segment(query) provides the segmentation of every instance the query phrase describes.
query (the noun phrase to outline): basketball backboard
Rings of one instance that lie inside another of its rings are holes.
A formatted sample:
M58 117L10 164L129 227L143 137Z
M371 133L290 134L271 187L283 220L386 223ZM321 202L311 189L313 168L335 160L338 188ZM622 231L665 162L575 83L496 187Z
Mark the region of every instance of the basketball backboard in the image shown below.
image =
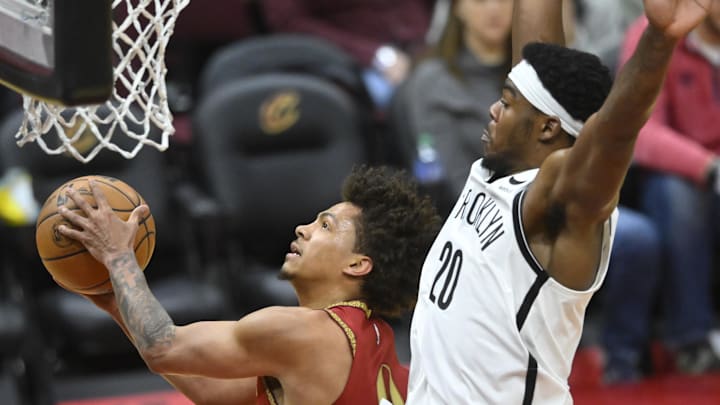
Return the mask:
M76 105L101 103L108 99L113 89L112 32L112 9L111 0L0 0L0 82L14 90L52 103L70 106Z

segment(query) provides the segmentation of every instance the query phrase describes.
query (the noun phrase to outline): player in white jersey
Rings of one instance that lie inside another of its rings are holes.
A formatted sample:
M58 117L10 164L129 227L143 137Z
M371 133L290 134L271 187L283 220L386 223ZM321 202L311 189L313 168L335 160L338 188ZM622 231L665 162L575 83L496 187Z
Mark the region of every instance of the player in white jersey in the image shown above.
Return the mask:
M473 164L464 189L425 260L411 331L411 367L408 405L475 404L572 404L567 380L581 334L586 305L605 277L616 223L619 191L631 161L634 142L659 92L674 45L706 17L712 0L644 0L645 11L650 23L634 54L612 84L609 71L592 55L562 47L561 0L515 0L512 32L514 67L509 75L500 100L490 108L491 122L483 138L486 142L486 156Z

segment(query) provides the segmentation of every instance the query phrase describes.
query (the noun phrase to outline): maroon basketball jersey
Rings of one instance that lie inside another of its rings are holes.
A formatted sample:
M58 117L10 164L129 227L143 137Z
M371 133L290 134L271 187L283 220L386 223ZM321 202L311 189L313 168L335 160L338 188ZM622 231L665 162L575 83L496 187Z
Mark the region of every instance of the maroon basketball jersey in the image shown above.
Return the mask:
M334 405L404 405L406 399L408 378L408 369L399 363L395 348L394 335L390 326L381 319L371 316L371 312L362 301L350 301L336 304L324 309L345 333L352 351L353 360L348 381L343 391ZM266 386L264 377L259 377L257 387L259 405L278 405L270 389Z

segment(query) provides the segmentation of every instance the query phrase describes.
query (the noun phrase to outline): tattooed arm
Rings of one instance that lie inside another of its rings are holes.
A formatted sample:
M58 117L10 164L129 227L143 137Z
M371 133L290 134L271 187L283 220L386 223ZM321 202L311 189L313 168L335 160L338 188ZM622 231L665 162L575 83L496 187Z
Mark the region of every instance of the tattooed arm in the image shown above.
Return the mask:
M137 208L132 212L127 222L123 221L115 215L106 198L94 181L89 181L97 204L97 209L93 208L76 190L71 189L67 194L85 215L84 217L69 210L64 206L59 208L60 214L72 224L76 225L74 229L63 225L58 228L59 232L84 244L90 254L107 267L118 304L119 312L130 337L144 358L151 358L171 344L176 333L176 329L170 317L154 296L149 289L144 275L137 263L134 253L133 244L140 219L149 213L148 207L144 205Z
M256 405L256 378L221 379L198 376L166 374L160 374L164 379L194 403L200 405ZM136 344L123 320L113 293L101 295L82 295L110 315L134 345Z
M148 287L144 274L138 265L133 250L119 254L106 262L121 316L133 341L143 357L153 357L156 352L161 353L166 346L171 345L176 333L176 328L170 316L157 300Z
M75 227L60 226L58 231L70 238L80 241L94 257L108 268L116 299L119 316L130 338L151 370L162 375L189 375L225 379L233 379L269 375L280 378L307 364L309 354L315 349L336 346L341 350L347 350L344 334L335 334L337 327L323 311L315 311L303 308L267 308L251 314L238 321L199 322L177 327L149 289L144 274L138 266L132 247L139 221L149 212L146 206L137 207L125 222L113 212L101 190L91 181L91 187L98 207L93 209L75 189L67 192L85 216L61 207L60 214Z

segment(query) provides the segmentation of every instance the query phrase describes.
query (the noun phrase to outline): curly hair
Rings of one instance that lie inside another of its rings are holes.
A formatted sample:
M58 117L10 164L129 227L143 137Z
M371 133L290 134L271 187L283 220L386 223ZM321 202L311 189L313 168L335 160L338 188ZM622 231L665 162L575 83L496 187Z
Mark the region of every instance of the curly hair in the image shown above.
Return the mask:
M599 58L592 54L552 44L534 42L526 45L523 49L523 57L536 71L543 85L573 118L584 122L601 107L608 95L612 86L612 77L609 69L603 65Z
M362 296L374 313L386 317L398 317L413 307L416 301L422 264L429 249L440 228L441 219L430 199L419 195L416 183L403 171L394 170L387 167L369 167L364 165L354 168L343 184L342 193L343 200L359 207L361 213L355 220L357 238L355 252L372 257L373 269L365 278L361 288Z

